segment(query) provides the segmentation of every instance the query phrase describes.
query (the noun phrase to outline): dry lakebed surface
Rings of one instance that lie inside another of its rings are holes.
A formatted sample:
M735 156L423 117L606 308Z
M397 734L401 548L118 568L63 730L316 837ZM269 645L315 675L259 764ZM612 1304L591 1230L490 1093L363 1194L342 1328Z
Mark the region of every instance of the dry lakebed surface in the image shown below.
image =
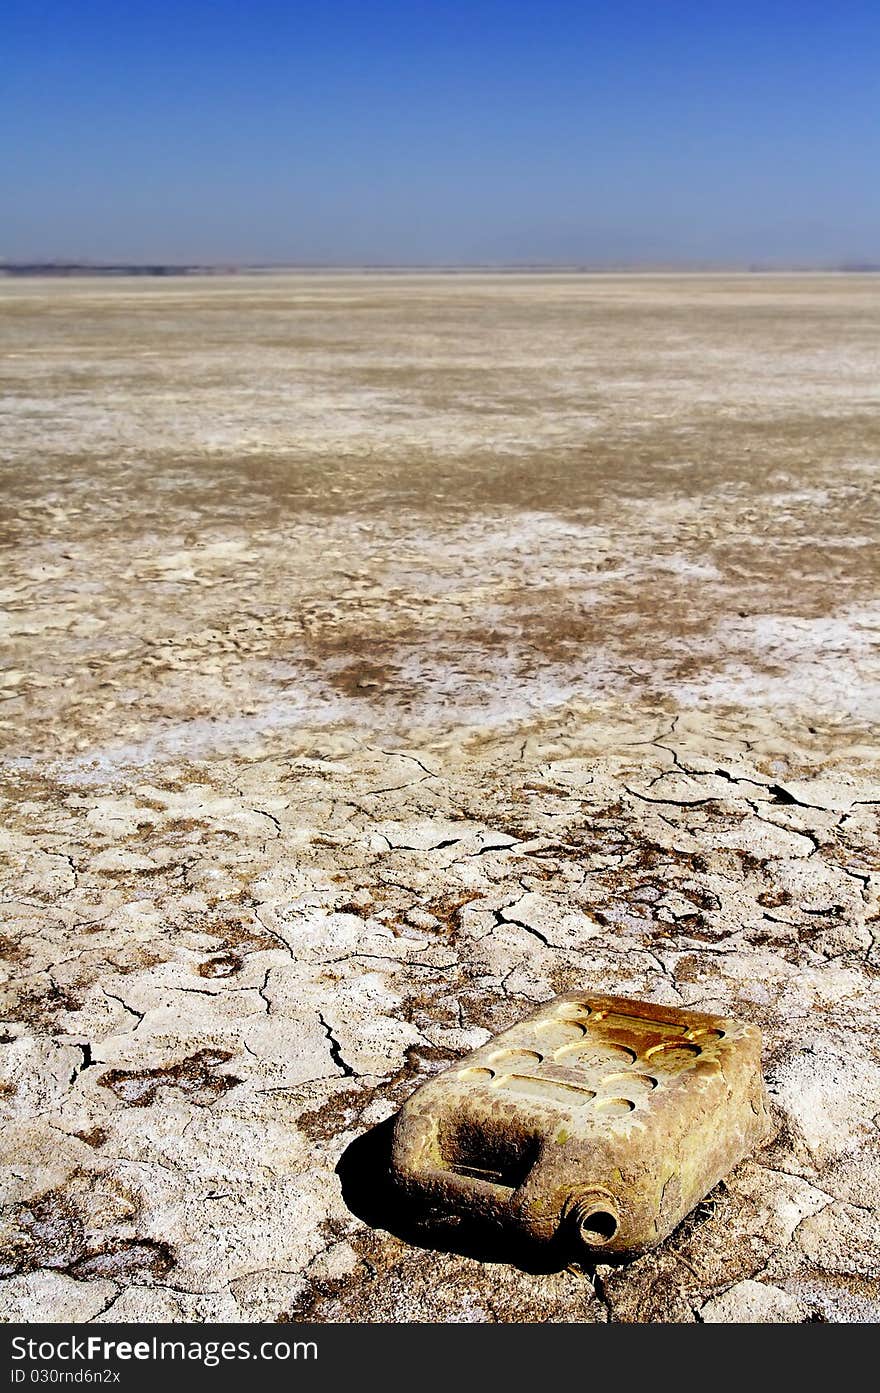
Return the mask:
M878 944L880 280L872 276L305 275L0 282L2 373L0 928L5 981L0 1043L3 1126L0 1312L7 1321L876 1321L880 1315L880 948ZM382 1182L388 1118L419 1083L557 993L582 987L738 1016L761 1026L776 1139L733 1171L656 1251L620 1264L546 1271L467 1236L438 1248L408 1229Z

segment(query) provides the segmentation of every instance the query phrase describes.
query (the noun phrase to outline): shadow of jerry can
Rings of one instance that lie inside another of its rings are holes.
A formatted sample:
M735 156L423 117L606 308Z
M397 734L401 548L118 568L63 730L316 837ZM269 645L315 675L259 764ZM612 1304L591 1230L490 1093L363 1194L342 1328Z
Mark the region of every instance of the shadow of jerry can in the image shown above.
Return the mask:
M761 1037L758 1028L739 1021L617 997L571 992L556 999L420 1087L403 1106L396 1121L392 1149L392 1176L429 1222L487 1221L543 1244L561 1242L573 1256L592 1257L642 1251L658 1244L741 1159L773 1135L761 1067Z

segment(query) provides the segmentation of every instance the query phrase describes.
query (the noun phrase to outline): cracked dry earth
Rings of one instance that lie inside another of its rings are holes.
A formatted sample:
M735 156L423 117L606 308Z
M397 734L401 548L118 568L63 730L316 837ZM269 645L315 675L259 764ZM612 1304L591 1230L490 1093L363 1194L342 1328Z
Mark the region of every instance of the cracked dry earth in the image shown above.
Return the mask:
M169 282L0 283L6 428L3 458L2 948L7 977L0 1048L4 1147L1 1309L6 1320L868 1321L880 1314L877 634L878 287L873 277L293 276ZM556 993L580 986L739 1015L762 1026L777 1139L731 1174L657 1251L615 1267L535 1272L484 1250L436 1251L401 1229L364 1161L366 1143L418 1083Z

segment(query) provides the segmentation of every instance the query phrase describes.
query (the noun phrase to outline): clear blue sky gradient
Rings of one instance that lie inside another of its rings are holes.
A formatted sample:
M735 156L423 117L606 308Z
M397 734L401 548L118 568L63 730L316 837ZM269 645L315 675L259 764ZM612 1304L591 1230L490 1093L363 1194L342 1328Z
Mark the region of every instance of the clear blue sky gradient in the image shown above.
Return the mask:
M6 0L0 23L0 258L340 263L691 262L830 263L880 260L880 7L878 0L693 2L486 0L455 3L327 0L322 4L219 0Z

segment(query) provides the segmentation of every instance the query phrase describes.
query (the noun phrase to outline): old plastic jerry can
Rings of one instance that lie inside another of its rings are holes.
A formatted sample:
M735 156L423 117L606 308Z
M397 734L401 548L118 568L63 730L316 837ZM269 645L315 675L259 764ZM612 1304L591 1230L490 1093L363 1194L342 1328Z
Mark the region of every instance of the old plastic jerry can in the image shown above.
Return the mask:
M403 1106L394 1127L392 1175L431 1223L479 1217L545 1244L561 1240L573 1254L622 1253L648 1249L663 1240L683 1218L742 1158L773 1134L761 1069L761 1034L756 1027L734 1020L623 998L576 992L557 998L420 1087Z

